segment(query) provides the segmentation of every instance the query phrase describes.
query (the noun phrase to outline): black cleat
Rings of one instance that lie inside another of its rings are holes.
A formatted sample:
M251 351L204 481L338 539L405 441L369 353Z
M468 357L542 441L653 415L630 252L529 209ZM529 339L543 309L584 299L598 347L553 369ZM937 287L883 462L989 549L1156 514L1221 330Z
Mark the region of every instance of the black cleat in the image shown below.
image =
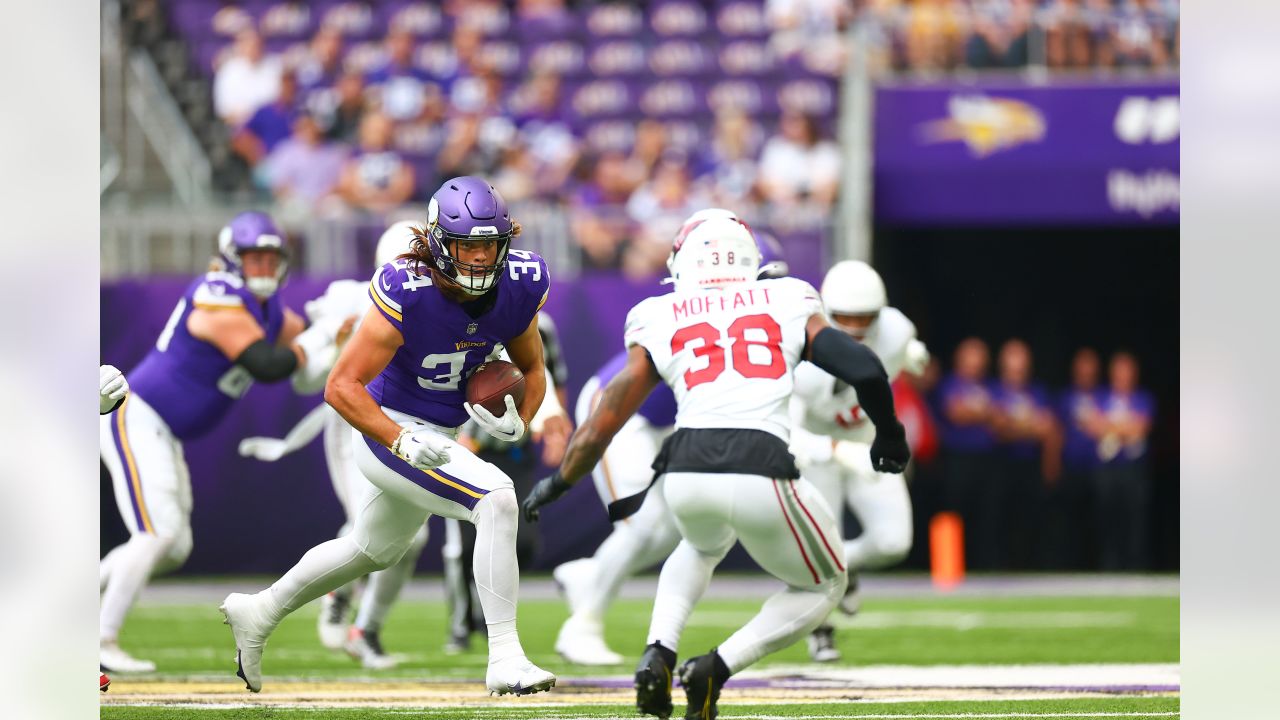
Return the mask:
M672 695L672 670L676 661L676 654L655 641L647 647L640 660L635 674L636 706L640 713L656 716L665 720L671 716L673 710Z
M713 649L710 653L690 659L680 667L679 676L687 697L686 720L714 720L718 714L717 704L721 689L729 677L730 672L718 653Z

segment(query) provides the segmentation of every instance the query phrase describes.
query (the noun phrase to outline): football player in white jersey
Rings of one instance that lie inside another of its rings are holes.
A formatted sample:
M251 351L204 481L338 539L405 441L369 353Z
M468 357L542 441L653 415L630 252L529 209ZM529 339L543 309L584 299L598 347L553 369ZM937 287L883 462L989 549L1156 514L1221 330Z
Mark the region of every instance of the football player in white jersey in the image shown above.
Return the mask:
M100 365L100 415L105 415L113 411L123 403L128 393L128 387L127 380L119 369L111 365ZM106 673L100 671L99 692L106 692L111 682Z
M370 574L354 621L348 626L357 580L323 596L317 627L321 644L332 650L344 650L369 670L393 669L399 662L384 650L380 635L381 627L414 569L428 538L427 527L424 523L402 559L390 567ZM242 440L238 449L240 455L269 462L277 460L307 445L322 433L326 461L334 490L347 517L337 534L339 538L350 531L359 509L356 505L368 481L357 468L352 441L352 428L331 406L322 402L287 433L286 438L250 437ZM328 318L362 318L372 305L366 280L338 280L330 284L323 295L306 303L305 310L312 323ZM380 238L375 250L375 265L380 268L411 248L413 221L401 221L390 226ZM328 372L317 376L307 385L294 384L297 391L306 394L321 392ZM340 343L335 342L326 351L336 356Z
M856 390L809 363L796 369L791 406L793 425L791 449L804 476L821 492L840 523L846 501L855 514L863 530L859 536L844 543L843 553L850 580L839 608L852 616L857 610L857 570L886 567L900 562L910 550L913 530L910 500L902 474L875 472L867 458L867 451L874 434L860 407ZM840 261L828 271L822 284L821 297L832 327L841 330L877 354L892 382L901 371L920 373L928 361L928 351L916 337L915 326L896 308L888 307L883 281L873 268L862 261ZM818 663L838 660L833 628L824 622L809 636L809 656Z
M688 699L686 718L714 719L720 689L728 678L764 656L794 643L822 622L843 595L847 580L834 514L814 487L801 477L787 446L791 424L788 406L796 365L807 359L856 388L864 411L878 429L868 454L877 471L901 472L910 458L905 433L895 414L887 374L874 352L828 324L817 292L805 282L789 278L756 280L761 255L749 229L737 220L713 218L692 225L675 244L669 262L676 291L643 301L630 311L626 324L627 365L610 381L591 416L575 433L559 470L539 484L522 505L527 517L536 520L540 507L560 496L597 464L609 442L661 380L670 385L677 399L676 431L665 441L655 463L656 479L652 492L662 493L683 539L662 568L646 649L636 672L637 706L642 712L667 718L672 711L671 689L680 634L718 563L738 540L754 560L788 586L766 601L759 614L715 649L687 661L677 670ZM611 517L635 511L643 501L643 493L613 505Z

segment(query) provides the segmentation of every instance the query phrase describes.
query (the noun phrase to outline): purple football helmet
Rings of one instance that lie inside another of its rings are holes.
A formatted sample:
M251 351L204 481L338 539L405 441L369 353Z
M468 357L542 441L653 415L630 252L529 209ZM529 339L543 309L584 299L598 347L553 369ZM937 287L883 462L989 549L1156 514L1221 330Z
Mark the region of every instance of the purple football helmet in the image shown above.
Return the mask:
M485 294L495 286L505 266L512 235L513 225L507 205L496 189L486 181L472 176L463 176L446 181L430 200L427 220L428 246L434 259L435 270L456 284L465 293L476 296ZM459 243L491 238L497 241L496 260L491 264L468 263L459 258Z
M219 255L227 271L244 278L246 285L254 295L264 298L269 297L277 291L287 271L287 256L283 235L267 213L250 211L238 214L220 231L218 239ZM278 252L282 257L275 277L244 277L241 253L249 250L264 250Z
M761 260L758 273L758 279L778 278L788 276L789 268L782 245L774 235L766 231L752 228L754 233L761 256Z

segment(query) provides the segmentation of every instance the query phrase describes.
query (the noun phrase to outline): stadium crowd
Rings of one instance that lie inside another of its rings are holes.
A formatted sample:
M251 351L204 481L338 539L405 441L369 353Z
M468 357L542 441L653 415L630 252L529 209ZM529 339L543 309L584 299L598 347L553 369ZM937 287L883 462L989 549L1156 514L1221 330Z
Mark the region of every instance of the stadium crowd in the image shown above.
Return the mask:
M844 66L849 23L862 22L873 62L886 69L920 71L1045 65L1055 68L1165 67L1177 62L1177 0L716 0L660 0L643 5L559 0L299 3L178 0L168 10L171 27L187 41L197 69L212 77L213 110L228 129L233 154L250 169L256 189L277 199L283 219L383 213L407 201L422 201L440 179L465 173L490 177L510 201L537 200L565 206L584 267L615 268L643 277L661 269L665 241L681 217L707 204L734 208L756 224L823 224L836 197L841 159L834 141L836 78Z

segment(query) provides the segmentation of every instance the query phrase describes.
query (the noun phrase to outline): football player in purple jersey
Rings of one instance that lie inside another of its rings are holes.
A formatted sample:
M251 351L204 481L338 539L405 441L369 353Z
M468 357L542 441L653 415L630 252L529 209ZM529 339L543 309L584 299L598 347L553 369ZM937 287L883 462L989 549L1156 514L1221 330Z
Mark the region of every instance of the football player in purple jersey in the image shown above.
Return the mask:
M129 376L130 392L117 411L100 419L100 450L112 478L117 505L132 537L101 560L100 664L110 672L150 672L156 668L152 662L133 658L119 647L116 637L137 594L149 577L176 569L184 563L192 548L190 476L183 455L183 443L209 431L256 380L275 382L293 377L296 382L328 369L306 361L333 340L338 328L334 323L318 324L307 330L301 317L284 307L276 292L287 271L283 235L265 213L247 212L236 216L220 233L218 267L193 281L183 294L153 348Z
M274 585L254 595L232 593L221 607L237 644L238 674L251 692L261 690L262 656L266 639L287 614L360 575L388 567L401 558L428 517L434 514L477 525L474 572L487 627L489 656L486 685L492 694L526 694L551 689L557 678L527 660L516 629L518 566L516 558L517 503L512 479L456 442L459 428L470 416L484 431L503 441L520 440L546 392L545 362L536 317L547 296L550 281L544 260L535 254L509 248L521 231L498 192L488 182L472 176L447 180L430 200L426 225L416 228L412 251L378 269L370 284L371 307L329 374L325 398L352 426L357 465L369 482L351 533L313 548ZM466 380L478 365L498 357L503 347L525 376L526 393L518 408L509 394L501 416L465 402Z

